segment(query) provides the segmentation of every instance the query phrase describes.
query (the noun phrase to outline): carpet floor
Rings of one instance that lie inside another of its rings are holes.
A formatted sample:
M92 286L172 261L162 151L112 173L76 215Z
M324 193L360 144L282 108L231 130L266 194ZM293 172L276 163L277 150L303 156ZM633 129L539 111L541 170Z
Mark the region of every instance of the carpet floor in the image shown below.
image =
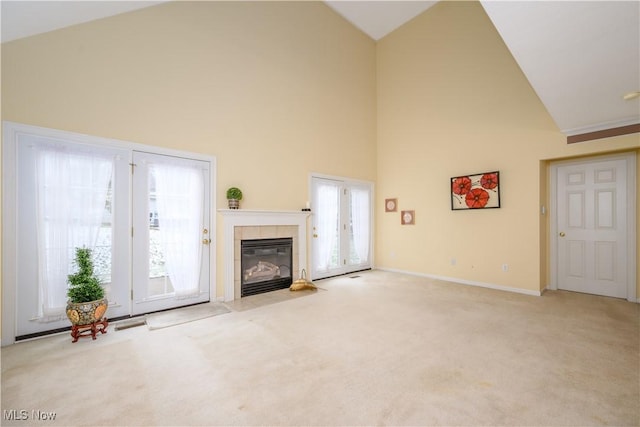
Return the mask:
M178 325L230 312L229 308L225 304L215 302L214 303L200 304L188 307L171 310L150 314L145 316L145 322L149 330L159 329Z
M136 326L97 336L97 340L84 339L72 344L69 334L59 334L2 348L2 425L27 425L254 426L451 425L462 426L640 426L640 305L621 300L561 291L546 292L541 298L380 271L360 273L358 278L340 277L315 282L324 289L274 302L272 295L263 297L268 303L260 304L259 295L226 314L156 330Z

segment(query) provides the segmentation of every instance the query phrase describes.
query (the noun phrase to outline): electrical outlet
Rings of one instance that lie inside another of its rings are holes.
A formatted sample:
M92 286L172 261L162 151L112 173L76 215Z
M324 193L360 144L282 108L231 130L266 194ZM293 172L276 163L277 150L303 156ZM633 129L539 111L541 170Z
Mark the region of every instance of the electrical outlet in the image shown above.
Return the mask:
M454 266L458 263L457 262L456 258L451 258L450 263L453 267Z
M504 272L508 272L509 268L508 264L503 264L502 267L502 271Z

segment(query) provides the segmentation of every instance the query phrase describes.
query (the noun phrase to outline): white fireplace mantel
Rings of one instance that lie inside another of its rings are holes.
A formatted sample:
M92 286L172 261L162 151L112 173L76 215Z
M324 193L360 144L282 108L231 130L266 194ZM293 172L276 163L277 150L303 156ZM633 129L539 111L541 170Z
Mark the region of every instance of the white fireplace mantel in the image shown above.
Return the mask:
M255 226L276 226L280 225L284 226L291 225L298 227L298 243L299 241L298 254L299 258L298 263L300 269L306 269L307 259L307 222L310 212L306 211L285 211L234 209L219 209L218 212L223 216L223 258L224 272L223 276L224 286L224 301L231 301L235 299L234 280L234 232L235 227Z

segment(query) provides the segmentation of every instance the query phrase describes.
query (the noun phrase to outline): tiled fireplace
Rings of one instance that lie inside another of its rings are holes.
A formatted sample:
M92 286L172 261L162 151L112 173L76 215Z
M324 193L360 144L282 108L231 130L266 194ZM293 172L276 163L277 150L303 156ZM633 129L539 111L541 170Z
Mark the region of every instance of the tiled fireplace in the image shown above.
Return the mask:
M230 301L241 298L241 240L259 239L292 238L292 276L294 280L300 277L301 270L306 269L307 257L307 219L310 212L286 211L264 211L240 209L236 210L219 209L223 219L223 261L224 301Z

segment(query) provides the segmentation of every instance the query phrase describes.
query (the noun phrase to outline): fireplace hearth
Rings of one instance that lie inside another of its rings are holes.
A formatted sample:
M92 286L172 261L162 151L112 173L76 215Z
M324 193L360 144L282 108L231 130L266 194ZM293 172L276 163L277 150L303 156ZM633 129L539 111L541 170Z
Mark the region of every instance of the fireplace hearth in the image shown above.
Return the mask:
M292 254L293 238L271 238L269 239L251 239L241 240L241 297L287 288L292 284Z

